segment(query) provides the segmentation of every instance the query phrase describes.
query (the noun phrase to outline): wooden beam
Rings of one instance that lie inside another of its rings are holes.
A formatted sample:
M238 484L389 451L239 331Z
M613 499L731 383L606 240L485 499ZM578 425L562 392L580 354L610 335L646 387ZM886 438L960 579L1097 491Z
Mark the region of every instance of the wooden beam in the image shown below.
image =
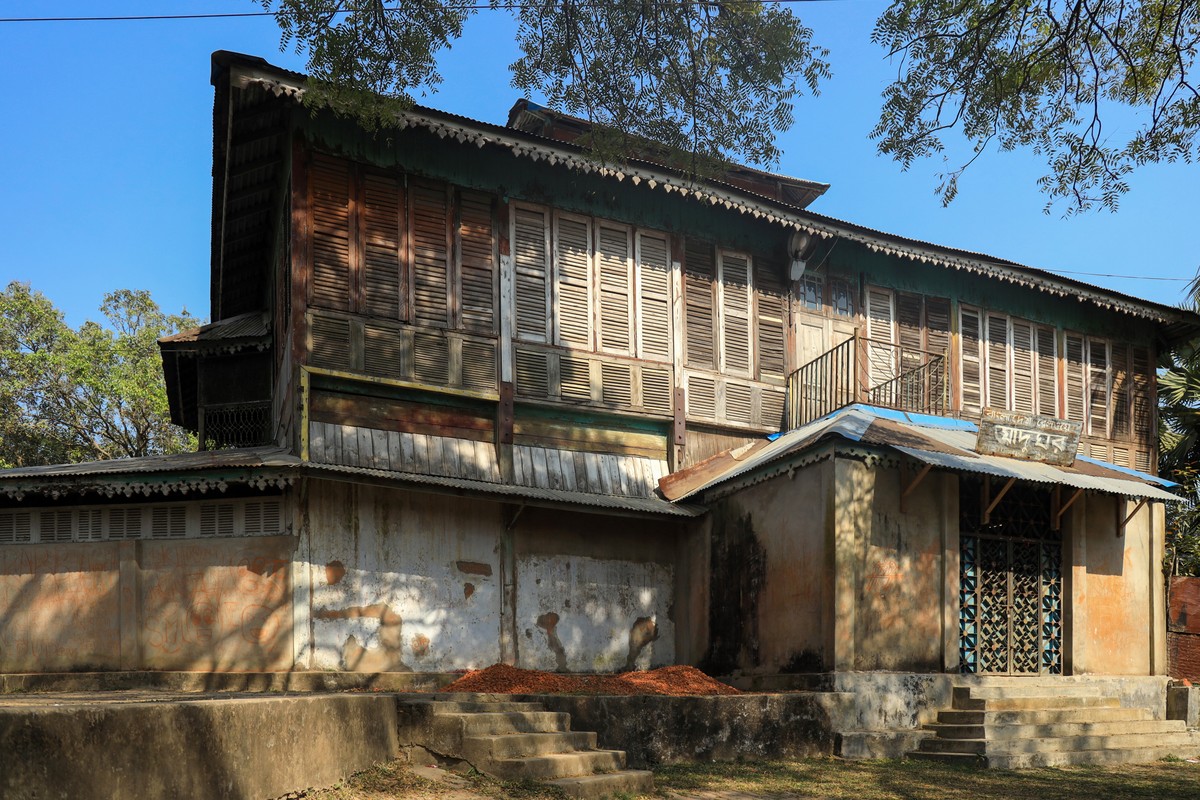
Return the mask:
M990 515L1015 483L1017 477L1013 477L1008 479L1005 485L994 498L990 498L990 502L985 508L983 514L982 524L986 525L990 523ZM985 500L990 494L990 478L984 482L987 493Z
M1124 536L1125 530L1128 524L1137 514L1148 501L1148 498L1140 498L1130 513L1121 520L1121 506L1119 503L1117 514L1118 523L1116 535L1119 538ZM1122 501L1127 503L1127 500Z
M907 487L903 490L900 499L900 509L901 513L907 513L906 505L907 498L925 478L932 468L932 464L926 463Z
M1053 517L1053 530L1061 530L1061 519L1069 509L1083 493L1085 489L1077 488L1070 498L1065 504L1060 504Z

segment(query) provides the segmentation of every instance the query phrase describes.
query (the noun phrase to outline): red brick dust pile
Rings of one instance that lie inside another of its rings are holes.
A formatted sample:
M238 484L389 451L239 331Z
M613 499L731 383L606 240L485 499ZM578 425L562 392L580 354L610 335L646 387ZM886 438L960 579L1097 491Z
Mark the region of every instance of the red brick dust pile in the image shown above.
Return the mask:
M472 671L440 690L446 692L513 694L676 695L726 695L741 694L739 690L715 680L694 667L680 665L664 667L647 671L636 671L613 675L574 675L522 669L502 664L496 664L481 670Z

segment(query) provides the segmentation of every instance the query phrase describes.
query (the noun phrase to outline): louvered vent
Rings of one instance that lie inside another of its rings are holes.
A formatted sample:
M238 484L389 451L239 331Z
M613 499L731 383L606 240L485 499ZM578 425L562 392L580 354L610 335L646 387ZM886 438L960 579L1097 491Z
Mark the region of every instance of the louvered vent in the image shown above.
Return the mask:
M979 413L982 407L982 385L981 328L979 312L964 307L961 311L962 387L962 405L964 411Z
M753 411L752 388L747 385L727 380L725 388L725 417L728 422L748 425L753 423Z
M624 364L618 364L602 363L601 368L603 402L623 406L630 406L632 402L632 386L630 365Z
M492 196L475 192L462 191L459 200L460 217L459 234L461 265L461 313L463 325L471 330L487 333L494 333L495 321L496 263L492 216Z
M462 346L462 388L480 391L495 391L497 386L496 353L495 343L464 340Z
M363 207L360 215L363 247L362 259L363 311L370 315L396 319L400 317L403 258L401 254L402 232L401 187L395 178L368 173L363 180Z
M926 349L935 355L947 356L950 344L950 302L947 298L925 297L926 328L927 332Z
M514 214L513 233L514 295L516 322L516 337L538 342L547 342L549 258L546 231L546 213L539 211L517 207Z
M748 375L751 369L750 322L751 309L750 262L742 256L725 253L721 258L721 316L723 348L723 370Z
M72 512L68 510L42 511L39 516L39 537L41 542L72 542L73 535Z
M639 355L645 359L670 360L671 349L670 267L666 240L661 237L639 234L639 253L640 267L638 273L639 284L640 330L641 341Z
M1131 430L1131 409L1130 348L1124 344L1113 343L1111 347L1112 369L1112 437L1129 437Z
M407 335L397 328L369 323L363 325L363 348L364 370L367 374L379 377L393 379L403 379L407 374L403 336Z
M1109 388L1108 383L1109 371L1108 348L1106 342L1091 339L1088 343L1088 377L1089 399L1088 430L1090 434L1098 436L1108 436L1107 420L1109 405Z
M199 533L201 537L218 537L235 535L234 512L235 506L231 503L213 503L200 506L200 526Z
M708 419L716 419L716 384L714 379L700 376L690 375L687 380L686 402L688 415Z
M1090 443L1088 454L1090 458L1097 460L1104 461L1108 461L1108 449L1107 445L1100 443Z
M98 509L91 510L79 510L78 515L78 541L100 541L104 539L103 524L103 511Z
M653 413L670 414L672 410L672 397L671 374L670 370L643 367L641 375L642 393L642 404L646 411Z
M1026 321L1014 319L1012 323L1012 366L1011 381L1013 388L1013 396L1014 410L1030 413L1036 413L1034 398L1035 389L1033 340L1034 334L1032 325Z
M282 531L282 508L279 500L267 500L265 501L247 502L244 507L244 531L246 535L276 535Z
M311 319L310 338L311 364L316 367L334 370L345 370L349 367L350 341L350 325L347 319L330 317L314 314Z
M1114 445L1112 449L1112 463L1124 467L1128 468L1132 466L1130 462L1130 450L1126 447Z
M110 509L109 514L108 539L112 540L119 539L139 539L142 535L142 526L143 508L127 508L125 509Z
M448 224L449 210L445 186L439 183L412 182L409 193L412 270L413 319L417 324L446 328L449 296L448 286L449 262Z
M549 398L549 384L547 362L548 354L541 352L517 348L515 360L515 393L520 396L540 399Z
M313 226L312 240L313 256L310 290L310 301L313 306L344 311L349 310L350 247L349 238L349 166L347 162L315 153L310 167L311 199Z
M556 219L557 229L556 246L557 294L557 318L558 344L583 349L591 349L591 308L589 300L590 272L590 227L586 222L567 217L560 217Z
M1134 438L1142 442L1152 442L1158 434L1154 424L1154 409L1151 400L1151 390L1154 380L1149 348L1134 347L1131 354L1132 372L1132 418Z
M0 511L0 543L7 544L18 544L31 542L31 512L8 512Z
M172 506L168 507L156 507L151 510L151 538L158 539L165 539L184 538L187 533L187 509L183 506Z
M761 425L782 430L784 426L783 416L785 403L785 393L770 390L763 388L761 394Z
M1008 321L1006 316L988 314L987 319L987 389L988 403L991 407L1001 409L1011 409L1009 396L1008 331Z
M1135 454L1135 464L1134 468L1145 473L1152 473L1152 460L1150 451L1138 449Z
M1039 326L1036 330L1037 338L1037 368L1038 413L1047 416L1058 417L1057 379L1057 352L1055 330Z
M684 278L686 318L686 361L689 366L710 369L715 369L714 306L715 266L712 245L688 239L686 250L686 266Z
M900 371L905 372L922 367L923 357L921 352L923 348L923 296L897 292L895 298L898 341L901 347Z
M585 401L592 400L590 372L590 363L588 359L571 357L563 354L560 358L560 395L564 400Z
M1068 421L1084 422L1084 390L1086 379L1085 372L1083 339L1077 336L1067 335L1065 339L1066 343L1066 412Z
M448 341L445 337L434 334L415 332L413 342L414 378L417 382L435 385L446 385L449 380L449 366Z
M626 354L631 351L631 261L628 229L600 225L597 246L597 266L600 297L599 309L600 325L600 347L605 350Z

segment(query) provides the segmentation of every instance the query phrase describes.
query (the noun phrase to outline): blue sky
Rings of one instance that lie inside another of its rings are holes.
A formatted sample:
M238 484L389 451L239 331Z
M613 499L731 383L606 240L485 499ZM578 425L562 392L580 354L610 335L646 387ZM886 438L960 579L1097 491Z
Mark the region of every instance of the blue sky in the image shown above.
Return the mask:
M207 317L211 182L211 52L222 48L261 56L278 65L304 71L303 57L279 50L279 34L271 18L190 21L0 24L0 92L5 108L0 128L0 281L26 280L65 310L72 325L97 316L103 293L119 288L148 288L164 308ZM906 174L893 162L876 154L867 134L877 118L880 93L896 69L868 39L873 20L886 4L881 0L802 3L797 10L820 43L830 48L834 74L819 97L797 100L797 125L780 139L784 157L777 171L833 184L812 210L881 230L997 256L1044 269L1137 276L1126 278L1074 275L1077 279L1171 305L1182 300L1183 280L1195 275L1200 262L1196 231L1200 166L1173 164L1140 170L1118 213L1096 212L1069 219L1042 213L1045 199L1035 186L1044 164L1030 153L990 153L974 165L960 182L959 197L946 209L934 193L941 159L919 162ZM515 58L513 22L505 13L482 12L470 22L465 36L440 60L445 83L422 103L489 122L502 123L517 93L509 84L506 66ZM252 0L142 0L138 2L0 1L0 17L235 12L260 10Z

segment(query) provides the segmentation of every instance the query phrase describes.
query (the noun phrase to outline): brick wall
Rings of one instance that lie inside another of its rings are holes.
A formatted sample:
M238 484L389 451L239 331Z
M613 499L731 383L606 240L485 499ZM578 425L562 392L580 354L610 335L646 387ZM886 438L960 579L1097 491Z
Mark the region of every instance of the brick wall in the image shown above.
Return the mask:
M1200 684L1200 578L1172 577L1170 587L1167 644L1171 677L1185 678Z

